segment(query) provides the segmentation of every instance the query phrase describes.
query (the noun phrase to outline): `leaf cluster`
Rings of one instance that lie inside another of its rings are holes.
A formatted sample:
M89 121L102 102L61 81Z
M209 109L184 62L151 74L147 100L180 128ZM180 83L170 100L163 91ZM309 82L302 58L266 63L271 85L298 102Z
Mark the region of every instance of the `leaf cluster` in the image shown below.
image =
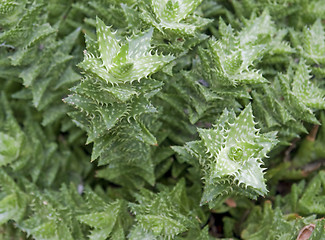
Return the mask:
M95 0L23 0L19 1L3 0L0 6L0 239L129 239L133 240L148 239L156 240L169 239L299 239L304 235L316 240L325 238L324 217L325 176L324 172L325 110L325 35L324 26L325 6L323 0L199 0Z

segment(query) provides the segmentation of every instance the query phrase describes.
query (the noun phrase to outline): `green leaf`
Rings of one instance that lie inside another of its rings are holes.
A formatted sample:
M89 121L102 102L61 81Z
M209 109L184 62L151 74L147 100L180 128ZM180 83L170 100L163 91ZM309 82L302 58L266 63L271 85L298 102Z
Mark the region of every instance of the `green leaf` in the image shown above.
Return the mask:
M118 231L124 231L122 226L120 225L119 221L122 220L124 225L127 225L128 220L129 216L126 216L125 211L125 204L121 201L117 201L114 202L101 207L105 210L98 212L93 212L89 214L83 215L78 216L77 219L82 223L88 225L93 228L89 237L91 239L114 239L113 236L119 235Z
M23 206L20 206L18 198L19 197L15 194L10 194L12 195L8 195L2 199L1 198L0 205L0 224L3 224L10 220L16 219L19 220L19 216L21 216L24 210Z
M325 109L324 93L321 89L316 86L311 80L310 71L304 61L300 61L300 62L295 73L295 75L292 84L292 90L293 92L300 100L302 102L308 107L315 109Z
M196 1L190 0L182 1L176 0L178 1L166 0L161 1L155 0L146 2L147 5L139 4L143 12L140 16L144 21L150 24L162 32L170 32L170 31L187 35L194 35L197 29L205 26L212 21L209 19L203 18L191 13L201 4L202 0Z
M3 166L8 164L15 160L16 160L19 155L21 142L22 142L22 139L16 139L4 133L0 132L0 166Z
M102 117L106 125L107 130L109 130L113 127L114 127L117 122L127 113L127 108L125 105L121 105L117 103L106 107L102 107L98 106L97 109L100 114Z
M116 35L111 32L110 28L105 25L104 22L97 17L96 20L97 38L99 50L101 54L101 58L104 64L108 71L113 65L113 58L120 52L120 48L119 41L116 40Z
M213 129L198 129L201 140L199 144L204 145L204 149L198 145L193 145L187 144L185 149L199 161L204 172L204 177L206 181L205 191L202 202L209 202L218 196L232 193L239 194L239 188L247 189L247 195L251 190L250 198L259 195L264 195L267 193L262 165L262 160L266 155L278 142L275 138L275 133L260 134L254 123L251 105L249 104L241 113L237 118L233 112L225 110L217 122ZM218 189L221 184L227 184L230 186L224 190Z
M325 62L325 56L324 58L325 52L325 33L320 19L317 19L311 28L305 28L303 34L304 32L303 45L303 56L311 62L319 64L321 63L324 64Z
M196 225L195 221L192 222L193 218L192 214L196 214L195 210L191 213L186 209L186 205L189 201L185 189L185 181L181 179L178 184L171 189L166 188L162 191L156 194L147 190L141 191L141 194L134 194L138 203L130 203L131 210L136 216L136 220L137 224L130 234L134 239L151 235L159 238L162 237L167 239L172 238L181 233Z

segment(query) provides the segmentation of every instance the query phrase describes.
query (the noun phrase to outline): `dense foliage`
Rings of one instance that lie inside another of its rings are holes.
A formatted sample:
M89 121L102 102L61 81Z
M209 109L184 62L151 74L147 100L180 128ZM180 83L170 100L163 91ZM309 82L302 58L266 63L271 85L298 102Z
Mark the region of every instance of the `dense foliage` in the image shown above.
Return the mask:
M224 238L257 240L274 239L308 239L320 240L325 238L325 147L325 0L98 0L1 0L0 6L0 239L44 239L48 240L75 239L132 239L219 239Z

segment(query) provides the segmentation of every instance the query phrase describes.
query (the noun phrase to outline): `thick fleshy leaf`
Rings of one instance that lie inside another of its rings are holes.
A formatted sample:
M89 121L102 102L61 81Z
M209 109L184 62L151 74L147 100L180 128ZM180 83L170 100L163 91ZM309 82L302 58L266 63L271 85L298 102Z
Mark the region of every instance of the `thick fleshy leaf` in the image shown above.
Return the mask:
M307 66L302 60L299 64L297 69L295 73L294 79L292 83L292 92L308 107L315 109L324 109L325 105L324 92L319 88L312 82L311 81L310 71Z
M0 132L0 166L3 166L8 164L15 160L18 156L20 151L21 139L16 139L4 133Z
M212 129L198 129L201 140L198 144L185 144L185 150L198 160L202 168L206 180L206 184L202 199L202 203L210 202L217 197L234 193L241 194L255 199L259 195L265 195L267 192L262 165L262 160L266 155L277 143L275 132L261 134L255 127L251 105L249 104L240 114L237 118L233 112L225 110ZM184 155L184 151L176 151L182 155ZM199 147L201 145L205 148Z
M321 19L318 19L313 25L311 28L306 28L304 31L304 37L303 42L304 40L303 51L303 56L311 62L319 64L324 64L325 62L325 34L323 26L321 22Z
M137 91L130 85L118 85L120 86L108 87L101 87L101 89L106 91L110 93L119 100L123 102L125 102L131 99L132 96L137 94Z
M128 58L131 59L135 59L143 56L147 54L150 50L150 43L153 33L153 29L151 28L150 30L142 35L135 37L129 40L129 45Z
M110 28L105 25L102 20L100 20L97 16L96 21L96 23L97 37L99 49L101 56L101 58L107 70L110 69L113 64L113 59L120 51L120 47L119 43L116 39L115 35L111 32Z
M106 125L107 129L108 130L115 126L116 123L121 120L123 116L127 113L127 106L123 105L125 104L114 103L114 104L107 106L97 106L97 111L99 112L103 119Z
M146 77L151 74L154 73L168 63L174 59L174 57L172 56L168 56L150 55L150 54L138 58L134 60L134 64L127 77L122 80L125 82L132 82L135 80L139 80L144 77Z
M152 235L160 238L171 239L177 235L188 230L192 225L190 219L193 215L185 210L184 209L190 201L184 187L185 187L185 181L181 180L171 189L166 188L162 191L158 193L154 193L147 190L143 190L135 195L137 203L129 203L130 207L136 218L136 224L130 235L136 239L140 239L135 236L143 237ZM187 216L183 214L189 214Z
M161 0L163 1L156 0L152 0L152 3L153 9L158 18L163 22L171 22L178 23L182 20L184 19L190 14L201 4L202 0L195 1L191 0L178 0L174 1L170 0Z

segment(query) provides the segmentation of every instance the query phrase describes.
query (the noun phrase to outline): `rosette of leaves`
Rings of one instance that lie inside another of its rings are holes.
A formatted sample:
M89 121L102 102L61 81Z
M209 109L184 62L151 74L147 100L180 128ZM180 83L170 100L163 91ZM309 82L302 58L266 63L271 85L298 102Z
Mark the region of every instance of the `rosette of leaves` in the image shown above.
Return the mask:
M92 194L88 194L88 200L93 200L94 202L88 204L94 207L90 209L90 213L77 216L78 221L82 223L91 227L92 229L89 236L89 239L98 240L113 239L125 239L126 234L129 230L133 221L128 211L126 202L122 200L117 200L113 202L108 203L104 201L104 199L94 193L90 192ZM100 205L95 206L95 203Z
M324 28L321 22L321 19L317 19L312 25L304 28L302 32L295 31L291 29L290 32L292 41L294 45L298 50L301 56L305 59L307 64L309 64L312 70L313 75L314 75L318 78L323 78L325 75L324 64L325 66L325 56L324 58L325 50L324 52L325 46L325 35Z
M320 170L315 176L310 179L306 178L297 183L292 184L290 192L284 197L277 196L275 203L277 207L280 207L283 212L290 212L298 214L303 217L307 217L316 214L319 216L323 216L325 213L325 209L324 204L322 204L325 195L323 191L325 182L325 174L324 170ZM286 170L290 173L290 169ZM305 180L309 180L308 182Z
M73 181L78 184L81 180L81 175L86 176L91 168L84 151L74 149L68 145L67 139L60 135L60 141L56 142L56 130L49 128L43 129L39 122L40 118L35 111L29 107L24 106L21 101L12 103L8 101L4 93L0 93L1 102L0 107L0 167L6 169L10 175L15 177L19 176L23 176L29 179L39 187L60 186L63 181ZM62 169L68 169L72 175L68 176L63 173ZM20 113L19 121L14 115L16 111Z
M265 55L277 52L280 48L286 53L281 46L286 46L286 43L282 41L283 36L277 36L278 32L275 26L266 10L260 17L252 16L250 20L245 20L245 24L240 31L236 31L229 25L227 26L224 21L220 19L218 28L219 40L212 39L208 40L207 49L203 42L193 54L198 54L199 58L195 58L192 65L186 66L191 71L181 71L174 74L173 81L166 80L165 87L166 91L158 95L173 108L180 118L179 122L183 125L189 120L191 124L213 122L216 115L220 115L223 109L227 107L237 109L241 107L238 101L246 101L251 98L249 92L252 88L257 87L269 81L254 67ZM178 64L174 69L178 69Z
M230 25L226 25L223 20L219 21L218 40L210 39L206 49L203 43L198 49L199 60L194 62L191 71L183 71L174 78L177 78L166 86L170 86L169 92L176 91L180 99L178 106L184 105L183 108L188 110L190 122L193 124L200 120L208 120L220 114L225 107L240 108L238 101L242 100L246 101L251 98L249 92L253 88L257 88L269 81L259 72L255 66L263 57L281 52L281 54L288 53L290 49L285 49L287 46L286 42L282 42L283 35L279 34L266 10L262 15L258 17L252 16L252 18L245 21L245 26L239 31L235 32Z
M325 155L325 151L323 146L325 133L324 126L325 121L325 117L324 112L321 112L320 118L321 122L321 126L317 125L313 126L308 135L307 135L300 141L288 148L285 158L280 157L275 159L275 161L269 162L270 169L267 173L267 178L269 182L273 187L270 192L276 191L275 183L281 180L284 181L301 179L305 179L312 175L322 167L323 163L322 159L323 159ZM298 196L298 189L303 191L305 183L304 181L299 183L299 187L292 188L291 192ZM313 192L316 194L317 190L313 188L313 190L309 192ZM296 152L292 151L293 149L297 149ZM312 184L312 186L316 186L318 184ZM299 191L299 196L301 193Z
M81 189L72 183L70 185L62 184L59 190L54 190L49 188L43 190L23 176L17 181L15 176L13 177L8 174L5 169L0 168L0 184L1 188L0 201L0 224L10 221L15 222L16 232L21 231L25 236L37 239L94 239L123 239L129 230L132 223L132 218L127 210L127 205L124 200L112 199L106 195L100 187L93 191L87 186ZM89 238L85 237L89 234Z
M290 141L292 138L297 137L302 133L307 132L302 122L306 122L314 124L319 124L319 122L315 116L314 111L324 109L325 105L324 98L324 94L323 90L319 88L317 82L313 81L311 76L309 67L302 58L298 65L291 63L292 68L285 74L278 74L272 85L266 86L259 90L252 92L253 100L253 107L256 112L256 115L259 120L259 124L266 130L264 131L278 129L281 140L286 141Z
M172 55L165 56L152 53L150 42L153 32L153 28L142 34L123 41L97 17L96 23L97 35L97 41L92 39L87 35L86 40L87 46L84 61L78 65L85 73L84 79L78 85L71 89L73 93L63 100L78 110L69 114L76 124L88 133L87 143L94 142L94 146L92 154L92 161L101 156L100 165L115 162L117 165L111 164L111 168L130 170L132 166L138 170L133 173L144 176L149 182L153 184L153 165L150 158L149 145L157 145L157 140L152 132L159 130L159 124L154 124L156 117L152 114L158 111L149 101L160 89L163 83L147 77L159 70L174 59ZM148 174L140 174L141 169L145 172L150 171L150 182L147 178ZM123 175L123 171L116 171Z
M81 196L74 184L67 185L63 184L59 190L48 189L45 191L39 189L36 185L24 178L20 178L20 180L15 182L14 178L10 177L3 169L0 169L0 175L2 194L6 194L5 197L1 197L0 202L0 223L10 220L15 222L16 230L25 233L25 239L31 237L34 239L53 239L57 240L62 239L86 239L88 229L79 223L77 218L78 214L82 216L89 213L89 208L96 209L95 204L101 203L102 209L108 206L104 199L88 189L84 195L87 201ZM117 217L114 212L110 212L112 218ZM97 219L97 224L101 224L101 219ZM115 229L111 232L115 233ZM93 202L87 202L91 200Z
M175 239L176 236L181 234L183 235L188 232L197 235L206 236L206 231L201 231L201 223L206 221L206 216L204 212L197 207L198 196L193 196L185 190L185 183L184 179L182 179L171 189L166 186L160 185L161 191L157 193L154 193L143 188L139 193L135 193L136 203L129 203L132 212L135 216L135 223L129 234L129 239L143 239L147 238L152 239ZM184 238L176 238L180 240Z
M309 28L305 27L304 31L303 32L303 44L302 48L300 47L298 48L302 51L302 55L306 60L307 58L308 62L319 64L325 64L325 56L324 58L325 52L325 34L323 26L321 22L321 19L317 19L313 25Z
M189 35L194 35L197 30L198 29L208 24L211 20L203 18L195 14L192 14L197 7L201 4L202 0L195 1L191 0L151 0L145 1L139 6L142 8L143 13L141 17L144 21L153 26L162 32L168 31Z
M254 64L260 61L263 56L272 49L271 38L276 34L276 29L267 11L265 11L258 17L253 17L245 22L244 26L239 32L235 33L231 25L226 25L221 18L219 22L219 38L217 41L214 39L209 40L208 49L201 49L200 53L201 64L204 71L203 75L206 80L213 85L234 87L238 85L264 83L268 82L257 69L254 69ZM212 67L211 69L211 63L213 63Z
M218 200L233 194L244 195L254 199L260 195L264 196L267 192L262 165L262 160L266 155L278 142L275 137L276 132L271 132L263 134L259 133L259 130L255 128L251 105L249 104L237 118L233 111L225 110L212 129L198 129L201 140L186 143L184 147L174 147L174 150L180 154L192 164L200 165L202 170L205 184L203 196L201 200L201 204L208 203L212 206Z
M247 18L242 18L240 23L229 22L232 24L226 25L224 19L220 17L219 24L210 28L214 29L213 34L218 40L213 45L215 52L209 49L211 53L215 53L211 57L215 65L219 66L216 73L221 74L221 79L234 79L231 81L222 81L224 85L228 83L235 87L236 84L246 84L262 82L267 82L264 75L269 74L274 75L275 71L273 68L280 69L289 62L291 55L296 52L285 39L289 31L285 28L274 23L274 16L270 14L267 8L261 14L253 14ZM209 75L215 71L210 69ZM203 55L208 55L208 51ZM254 76L254 72L259 75ZM261 78L263 73L264 79ZM211 76L216 77L215 74Z
M73 88L73 94L63 100L83 112L86 120L90 122L82 127L87 129L89 138L88 142L92 142L99 137L112 128L123 119L128 120L146 112L155 112L154 107L149 103L149 98L155 94L161 86L161 83L151 79L143 80L140 84L140 80L157 71L174 58L170 56L151 55L150 41L153 31L152 29L143 35L134 37L123 44L118 40L116 35L99 19L97 19L97 33L98 41L94 41L88 37L84 61L78 65L85 71L85 77L80 84ZM81 126L83 121L76 120ZM137 79L138 83L134 83Z
M25 180L24 183L24 189L27 194L30 201L26 210L25 218L22 221L16 222L19 229L27 234L27 236L31 236L35 239L67 239L71 240L76 238L81 239L85 239L85 235L84 230L77 220L75 216L85 211L85 206L84 201L78 192L76 186L72 184L68 186L64 185L61 186L60 190L54 191L49 189L42 193L36 186Z
M296 29L300 29L313 22L318 18L322 18L324 15L324 2L321 0L297 0L299 1L291 0L288 1L284 0L270 1L248 0L243 1L239 0L235 0L228 3L221 1L217 1L218 7L219 7L217 13L224 15L227 20L232 23L240 24L241 20L249 17L253 14L261 12L267 9L272 17L276 20L278 25L287 27L288 26L293 27Z
M71 86L74 82L80 79L80 75L75 72L71 63L73 58L70 54L79 35L80 28L73 31L62 38L58 38L58 26L60 19L55 18L55 22L52 26L48 23L49 19L48 13L46 10L47 4L41 0L13 2L3 1L0 4L2 10L1 15L1 30L0 39L2 60L0 64L0 68L5 70L2 76L5 80L10 80L11 85L13 86L11 91L15 91L14 98L28 100L32 100L33 105L39 110L44 110L43 124L48 125L65 116L68 108L61 101L62 97L67 94L67 88ZM26 88L17 87L13 82L20 82L22 78L22 83ZM11 7L5 7L8 3Z

